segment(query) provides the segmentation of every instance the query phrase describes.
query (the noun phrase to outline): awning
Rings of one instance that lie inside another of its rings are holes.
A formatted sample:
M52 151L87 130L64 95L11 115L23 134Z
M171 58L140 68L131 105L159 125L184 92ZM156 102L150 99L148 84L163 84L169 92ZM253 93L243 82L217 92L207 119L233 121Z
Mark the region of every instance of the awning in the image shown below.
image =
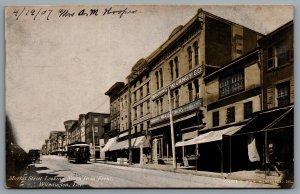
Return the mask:
M128 135L128 132L126 132L121 134L120 133L119 138L124 137Z
M143 144L143 147L146 148L150 147L150 143L149 138L146 138L146 136L142 136L138 137L135 139L134 148L140 148L141 144Z
M140 148L140 146L143 142L144 147L150 147L150 143L148 139L144 136L139 136L141 137L133 138L131 140L131 144L132 148ZM128 149L129 145L129 143L128 139L120 142L116 142L113 146L109 148L109 151L118 150Z
M294 108L292 107L284 107L282 108L278 108L261 112L258 114L252 119L242 128L236 133L230 135L240 135L252 133L261 132L280 125L281 127L284 126L288 126L292 124L293 124L293 112ZM227 134L225 135L229 135L231 134Z
M117 143L113 145L109 150L109 151L118 150L127 149L129 147L128 140L124 140L124 141L119 142L115 142ZM131 139L131 143L133 146L133 142Z
M244 126L242 125L238 126L232 126L222 130L214 131L213 131L200 135L197 137L193 139L186 141L177 142L175 145L175 147L186 146L190 145L206 143L216 141L221 140L223 135L229 133L233 134L239 130Z
M117 137L116 137L109 139L107 143L105 145L101 151L101 152L105 152L109 150L115 143L116 145L116 141Z

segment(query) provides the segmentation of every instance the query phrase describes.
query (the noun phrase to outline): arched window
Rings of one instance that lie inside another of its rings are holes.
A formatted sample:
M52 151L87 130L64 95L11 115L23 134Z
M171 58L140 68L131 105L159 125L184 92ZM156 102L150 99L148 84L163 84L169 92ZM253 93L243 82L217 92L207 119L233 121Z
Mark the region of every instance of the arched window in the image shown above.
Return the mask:
M174 73L174 68L173 70L174 66L173 61L172 59L169 63L170 67L171 81L173 81Z
M193 45L194 49L194 54L195 62L195 66L198 66L199 64L199 48L197 40L196 43L195 41Z
M175 78L178 78L179 76L179 61L177 55L174 59L175 67Z
M187 48L188 57L188 61L189 69L192 69L192 50L190 46Z

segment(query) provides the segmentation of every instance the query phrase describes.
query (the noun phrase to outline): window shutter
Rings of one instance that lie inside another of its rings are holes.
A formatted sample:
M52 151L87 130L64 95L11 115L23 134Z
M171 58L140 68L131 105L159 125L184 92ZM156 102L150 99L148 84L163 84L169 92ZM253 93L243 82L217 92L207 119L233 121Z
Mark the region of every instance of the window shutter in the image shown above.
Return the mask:
M274 106L274 88L267 88L267 105L268 109L275 107Z

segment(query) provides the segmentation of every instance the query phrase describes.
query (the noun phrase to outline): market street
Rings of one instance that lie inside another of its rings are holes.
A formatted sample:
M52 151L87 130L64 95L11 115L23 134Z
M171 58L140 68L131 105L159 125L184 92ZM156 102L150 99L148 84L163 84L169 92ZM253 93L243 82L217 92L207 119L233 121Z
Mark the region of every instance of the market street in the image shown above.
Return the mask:
M22 177L21 188L99 188L161 188L165 187L172 188L218 188L222 187L231 188L276 188L276 186L267 184L262 184L244 181L240 181L225 179L208 177L186 174L156 170L139 168L135 167L117 166L99 163L77 164L69 163L65 157L48 155L50 156L42 156L42 162L38 164L33 164L29 165L25 175Z

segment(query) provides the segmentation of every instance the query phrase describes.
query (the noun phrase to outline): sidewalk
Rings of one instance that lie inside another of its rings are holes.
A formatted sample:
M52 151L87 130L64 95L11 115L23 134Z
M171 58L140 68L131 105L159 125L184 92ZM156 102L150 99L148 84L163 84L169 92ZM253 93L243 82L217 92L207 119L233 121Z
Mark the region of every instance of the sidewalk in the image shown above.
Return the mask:
M120 164L116 162L111 161L97 160L96 163L106 164L110 165L125 166L135 168L139 168L157 170L173 172L177 173L190 174L200 176L228 179L228 181L232 181L236 182L241 181L246 181L258 183L269 184L277 186L282 182L283 175L279 176L275 173L271 173L271 175L270 176L266 176L264 171L257 171L259 170L251 171L241 171L229 173L207 172L209 171L197 171L194 169L186 169L182 168L177 165L177 169L175 171L171 162L167 163L163 165L159 164L146 164L142 165L138 164L133 164L129 166L129 164Z

